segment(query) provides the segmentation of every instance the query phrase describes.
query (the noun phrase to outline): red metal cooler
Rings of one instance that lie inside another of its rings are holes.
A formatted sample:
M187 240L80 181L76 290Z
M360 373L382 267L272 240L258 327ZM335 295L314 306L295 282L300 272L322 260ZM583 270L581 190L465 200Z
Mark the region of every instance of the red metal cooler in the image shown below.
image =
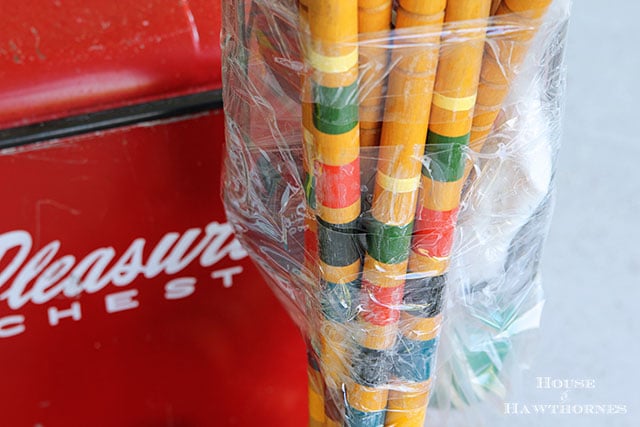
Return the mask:
M26 0L4 4L0 29L0 377L0 427L168 426L300 426L306 422L306 377L303 344L298 332L231 234L219 196L220 158L223 150L224 126L220 95L219 0L151 0L133 3L97 0Z

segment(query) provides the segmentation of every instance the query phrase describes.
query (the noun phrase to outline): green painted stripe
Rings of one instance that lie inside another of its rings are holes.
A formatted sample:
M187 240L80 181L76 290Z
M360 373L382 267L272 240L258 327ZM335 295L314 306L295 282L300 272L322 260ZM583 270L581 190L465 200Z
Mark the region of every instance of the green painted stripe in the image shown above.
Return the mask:
M345 422L345 427L383 427L385 419L386 410L371 412L362 412L348 405L347 406L347 414Z
M403 226L394 226L384 224L371 217L366 223L367 235L367 244L368 254L376 260L386 264L397 264L406 260L409 255L411 236L413 229L413 222Z
M422 168L422 174L436 181L445 182L453 182L462 178L464 174L465 162L465 147L469 144L470 133L459 137L450 137L442 136L433 132L429 131L427 137L427 141L425 153L430 162Z
M305 172L304 185L304 189L307 203L310 208L314 210L316 209L315 181L315 177L307 172Z
M356 230L356 221L348 224L340 225L330 224L317 217L318 225L317 229L319 248L319 256L322 261L330 266L339 267L344 267L352 264L361 258L361 251L359 239Z
M358 125L358 109L357 82L347 87L331 88L314 84L313 91L314 100L313 117L314 126L321 132L332 135L339 135L350 131Z
M323 281L322 287L321 298L322 311L326 318L338 323L345 323L354 319L357 313L358 305L358 298L360 286L359 281L342 284L337 284L329 282Z
M396 376L403 379L414 382L422 382L429 379L432 371L435 367L435 358L438 339L426 341L418 341L409 339L401 335L398 340L396 356L394 360L393 370Z

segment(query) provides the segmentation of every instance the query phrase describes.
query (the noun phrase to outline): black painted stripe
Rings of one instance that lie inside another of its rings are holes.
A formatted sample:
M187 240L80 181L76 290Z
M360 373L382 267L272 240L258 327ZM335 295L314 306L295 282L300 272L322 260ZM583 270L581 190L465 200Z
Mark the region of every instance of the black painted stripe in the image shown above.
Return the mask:
M352 370L353 380L362 385L369 387L377 387L388 383L392 364L390 351L385 351L370 349L360 346L358 346L353 355L352 362Z
M359 280L343 284L337 284L324 281L322 282L321 302L323 313L327 319L340 323L345 323L354 319L357 313L358 305L358 298L360 286Z
M318 225L319 258L325 263L331 266L338 267L344 267L352 264L361 258L361 252L359 240L356 231L357 220L347 224L330 224L317 217Z
M408 311L412 316L426 318L433 318L442 312L444 301L444 293L447 279L446 275L416 279L412 279L410 274L405 283L404 294L404 305L411 307Z

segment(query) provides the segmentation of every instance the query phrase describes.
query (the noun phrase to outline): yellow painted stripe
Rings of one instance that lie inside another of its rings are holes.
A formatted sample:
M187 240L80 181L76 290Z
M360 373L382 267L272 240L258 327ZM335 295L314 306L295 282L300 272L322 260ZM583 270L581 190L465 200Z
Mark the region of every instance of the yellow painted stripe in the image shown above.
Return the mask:
M317 160L324 164L332 166L341 166L349 164L359 157L360 153L359 146L359 127L355 126L353 129L343 134L335 135L326 134L314 128L313 133L313 138L316 148Z
M350 362L348 335L348 331L346 325L336 323L325 319L321 324L320 339L320 361L321 369L324 375L325 384L327 388L339 388L347 373Z
M323 55L317 52L311 47L307 46L306 52L306 58L309 64L316 70L326 73L344 73L350 70L358 64L358 50L355 46L353 51L346 55L336 57Z
M376 220L384 224L392 226L405 226L413 221L415 217L415 212L416 202L418 198L418 191L403 193L395 193L384 190L380 185L375 185L373 202L372 204L371 213Z
M350 265L342 267L331 266L320 260L318 260L322 277L325 281L337 284L344 284L353 282L357 279L360 271L360 260L357 261Z
M361 201L359 197L356 202L350 206L343 208L334 209L318 204L317 211L317 215L325 221L331 224L347 224L357 219L360 214L361 206Z
M426 419L426 407L424 408L408 410L387 409L384 427L423 427Z
M406 410L422 408L426 406L431 388L431 380L426 380L428 381L417 383L402 383L398 390L393 385L388 397L388 405L389 409Z
M464 177L456 181L451 182L432 180L430 177L422 176L422 205L428 209L436 211L449 211L459 207L462 189L464 182Z
M383 326L374 325L363 320L359 320L358 330L360 335L358 342L364 347L375 350L386 350L390 349L395 345L398 325L395 323Z
M408 268L412 272L428 274L434 276L442 275L447 271L451 257L445 257L441 258L428 256L420 253L413 250L410 255Z
M322 396L321 396L312 389L313 388L309 386L308 393L309 413L310 419L314 419L323 424L325 419L324 404L324 400Z
M416 191L418 189L420 181L420 174L414 177L410 178L394 178L379 171L377 172L376 179L376 183L381 187L386 190L395 193L407 193Z
M347 385L347 401L351 407L359 411L368 413L381 411L385 409L387 404L388 389L376 388L369 387L352 382Z
M437 106L443 109L456 112L457 111L464 111L471 110L474 106L476 102L477 94L471 96L458 98L448 97L436 92L433 94L433 98L432 103Z
M426 383L412 384L402 384L403 391L393 390L389 391L389 397L385 422L385 427L422 427L424 424L431 385L430 387L430 381ZM408 391L407 386L415 390Z
M402 331L404 336L415 341L428 341L436 338L439 334L442 321L442 315L440 314L432 318L423 318L412 315L405 311L401 315L401 323L400 328Z
M388 264L377 261L369 255L366 255L364 264L363 275L363 279L379 287L394 288L404 284L405 280L407 264L403 262L395 264Z

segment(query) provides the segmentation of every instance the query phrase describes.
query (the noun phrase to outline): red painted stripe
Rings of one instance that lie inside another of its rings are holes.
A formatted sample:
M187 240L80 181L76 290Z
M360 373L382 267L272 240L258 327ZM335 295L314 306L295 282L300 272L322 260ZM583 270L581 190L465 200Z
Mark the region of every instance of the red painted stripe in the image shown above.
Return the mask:
M316 161L316 194L318 202L323 206L334 209L346 208L352 205L358 201L360 197L360 168L359 157L352 162L346 165L338 166L329 166Z
M384 326L398 321L400 314L399 308L403 298L404 290L404 286L402 285L395 287L379 287L363 279L362 286L363 310L361 314L362 318L373 325Z
M458 215L459 208L448 211L434 211L421 206L416 217L414 233L414 248L419 252L435 257L446 257L450 255L454 237L454 233Z

